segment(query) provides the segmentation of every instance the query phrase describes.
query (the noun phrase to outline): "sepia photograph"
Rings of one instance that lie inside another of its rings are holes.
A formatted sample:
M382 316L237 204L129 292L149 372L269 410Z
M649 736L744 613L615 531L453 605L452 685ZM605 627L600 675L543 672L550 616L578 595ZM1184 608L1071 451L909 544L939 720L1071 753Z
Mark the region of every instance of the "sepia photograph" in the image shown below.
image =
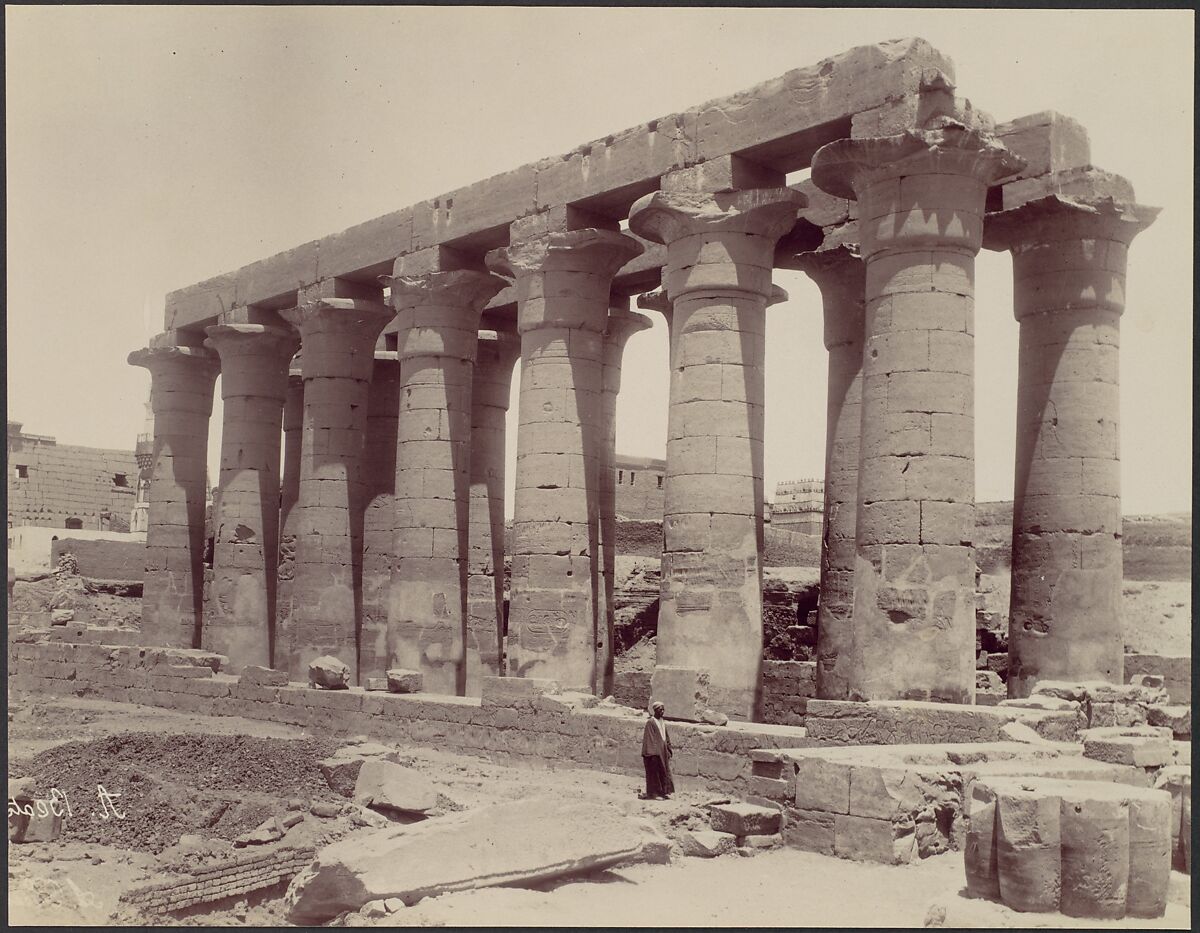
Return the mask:
M5 5L8 925L16 927L681 927L1190 929L1195 12L1189 8L1083 10L667 6L65 5Z

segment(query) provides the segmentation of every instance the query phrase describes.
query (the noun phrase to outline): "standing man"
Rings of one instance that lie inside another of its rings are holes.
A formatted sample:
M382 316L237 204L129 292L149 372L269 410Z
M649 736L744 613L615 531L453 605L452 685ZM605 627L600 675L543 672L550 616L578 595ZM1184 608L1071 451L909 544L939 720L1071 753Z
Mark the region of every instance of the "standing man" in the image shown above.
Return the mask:
M673 782L670 770L671 744L664 717L664 704L656 701L652 705L653 714L646 722L643 735L642 754L646 777L646 790L644 795L638 795L643 799L669 799L674 790Z

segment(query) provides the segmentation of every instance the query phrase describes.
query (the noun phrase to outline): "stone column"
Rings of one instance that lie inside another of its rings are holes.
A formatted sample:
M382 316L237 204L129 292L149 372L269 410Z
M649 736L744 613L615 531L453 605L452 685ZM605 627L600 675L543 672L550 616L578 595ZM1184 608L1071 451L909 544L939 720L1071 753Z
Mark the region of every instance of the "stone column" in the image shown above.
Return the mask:
M203 612L206 476L208 435L215 379L220 368L215 354L205 349L182 346L162 346L137 350L128 355L128 363L148 369L152 378L151 403L154 414L153 460L150 469L147 542L142 607L142 639L146 645L187 648L199 647Z
M462 696L465 685L464 645L466 636L471 433L471 393L478 324L483 307L505 284L500 278L481 272L458 270L392 278L391 299L397 313L400 363L400 408L397 428L396 517L395 555L388 620L389 656L395 666L423 672L426 691Z
M274 630L280 511L280 455L282 419L288 381L288 367L299 343L290 329L259 324L232 324L207 327L208 342L221 359L223 412L219 493L214 506L213 574L201 646L229 657L229 670L236 673L247 665L270 666Z
M602 443L599 467L600 489L600 535L603 611L598 620L596 636L596 694L604 696L612 694L614 667L614 597L616 542L616 406L621 384L621 367L625 346L631 335L652 327L652 321L646 316L618 306L610 308L604 340L603 351L601 433Z
M551 678L568 688L591 691L595 684L595 635L600 604L596 585L600 579L599 524L603 341L612 279L623 264L641 251L636 241L616 231L593 228L549 233L489 254L490 263L515 277L522 356L507 669L509 675Z
M378 350L375 354L371 383L369 388L363 462L362 620L359 649L360 679L386 676L389 660L387 641L389 603L395 543L397 506L395 496L397 437L400 391L400 366L398 353Z
M505 517L506 423L514 365L521 352L519 335L492 331L479 332L472 389L470 517L469 522L468 606L465 696L479 696L483 676L503 676Z
M1012 250L1015 313L1020 326L1008 682L1010 697L1027 697L1038 680L1103 681L1123 684L1121 508L1119 446L1119 324L1125 304L1126 252L1134 236L1152 222L1158 210L1106 200L1089 203L1052 195L987 218L985 246Z
M292 588L296 541L294 508L299 498L300 464L302 449L303 403L303 381L298 360L294 359L289 370L287 391L283 413L283 467L280 495L279 537L275 624L273 634L271 658L273 668L277 659L283 659L287 639L292 607Z
M709 671L711 706L735 719L751 719L757 714L762 650L763 430L765 309L770 298L775 241L793 227L804 197L783 186L721 191L663 190L642 198L630 211L630 228L639 235L668 246L664 280L672 311L671 389L665 481L664 546L657 652L657 664Z
M293 606L286 656L290 679L306 681L308 664L315 658L329 653L351 666L352 681L358 681L358 641L361 607L362 482L363 439L375 342L392 313L382 302L348 298L317 298L281 314L301 331L304 390L304 417L299 498L295 506L296 543Z
M813 183L829 194L859 200L859 230L866 267L866 311L853 625L844 671L849 699L911 699L971 703L974 695L975 580L972 543L974 516L974 258L980 246L987 184L1018 169L1022 163L994 140L977 132L949 126L883 138L843 140L822 147L813 159Z
M855 542L861 415L865 275L863 263L856 248L841 246L796 255L795 266L808 274L821 290L824 316L824 343L828 351L827 424L825 451L824 507L817 640L817 696L826 699L847 699L849 682L841 668L853 651L851 643L854 594Z

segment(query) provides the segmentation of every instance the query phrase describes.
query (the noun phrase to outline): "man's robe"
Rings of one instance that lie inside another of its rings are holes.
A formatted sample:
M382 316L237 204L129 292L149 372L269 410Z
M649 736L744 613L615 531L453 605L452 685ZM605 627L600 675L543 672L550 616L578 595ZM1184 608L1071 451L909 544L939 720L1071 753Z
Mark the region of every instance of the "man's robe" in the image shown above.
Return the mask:
M669 795L674 792L673 781L670 770L670 760L672 752L669 734L664 720L650 717L644 726L642 753L646 776L646 797Z

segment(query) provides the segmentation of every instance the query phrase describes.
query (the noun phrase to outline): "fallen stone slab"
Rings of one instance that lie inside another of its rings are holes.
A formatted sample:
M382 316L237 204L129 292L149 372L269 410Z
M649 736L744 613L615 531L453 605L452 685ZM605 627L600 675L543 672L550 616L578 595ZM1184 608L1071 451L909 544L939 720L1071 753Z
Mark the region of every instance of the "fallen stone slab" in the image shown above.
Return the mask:
M390 811L420 815L435 808L438 802L438 792L436 786L425 776L414 770L389 761L374 758L365 760L360 769L354 787L354 802L375 810Z
M350 669L346 663L332 656L321 656L310 662L308 672L310 685L325 689L349 689Z
M393 669L386 672L386 689L392 693L408 694L421 692L423 688L423 677L422 672L405 669Z
M269 844L282 839L286 831L275 817L271 817L254 829L235 838L232 845L236 848L242 848L247 846Z
M1084 756L1095 760L1138 767L1156 767L1174 763L1170 730L1160 727L1102 727L1084 730L1080 735L1083 740Z
M369 677L365 679L364 690L370 692L375 692L388 691L388 682L387 678Z
M372 758L380 758L394 753L393 749L378 743L367 743L343 747L329 757L317 763L330 789L345 797L353 796L360 769L364 762Z
M782 815L780 810L744 803L732 803L709 807L712 830L731 834L736 837L755 835L770 835L779 833Z
M597 803L534 797L450 815L443 819L361 833L328 846L291 883L284 900L291 924L317 925L374 900L397 898L409 907L423 898L449 892L496 886L534 883L603 870L617 865L650 860L661 853L664 840L610 806Z
M287 671L274 669L260 666L249 665L240 670L240 683L262 686L287 686L289 681Z
M730 833L711 830L692 830L681 834L680 843L684 855L689 857L712 858L731 853L737 848L735 836Z
M1176 739L1185 740L1191 738L1191 705L1154 705L1147 708L1147 723L1151 726L1166 727L1171 729L1173 735Z

